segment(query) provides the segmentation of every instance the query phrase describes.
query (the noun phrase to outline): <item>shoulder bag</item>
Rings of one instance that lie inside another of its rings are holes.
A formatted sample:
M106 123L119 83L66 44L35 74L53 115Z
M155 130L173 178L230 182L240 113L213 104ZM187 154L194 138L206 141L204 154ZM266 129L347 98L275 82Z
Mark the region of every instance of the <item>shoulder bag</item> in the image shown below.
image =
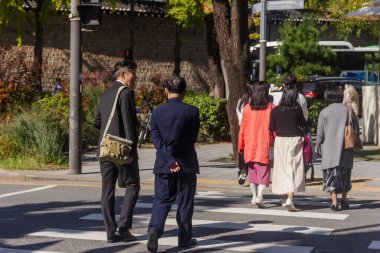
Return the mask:
M118 89L118 90L108 122L103 134L102 140L100 144L99 157L100 159L113 162L117 164L128 164L132 163L133 159L131 155L132 146L133 142L127 139L112 135L107 133L109 127L115 112L116 107L119 95L122 90L127 87L123 86Z
M347 112L348 122L347 126L345 127L345 131L344 148L347 149L359 150L362 149L362 144L360 139L358 136L358 131L359 130L355 129L353 122L352 124L352 112L351 108L347 108Z

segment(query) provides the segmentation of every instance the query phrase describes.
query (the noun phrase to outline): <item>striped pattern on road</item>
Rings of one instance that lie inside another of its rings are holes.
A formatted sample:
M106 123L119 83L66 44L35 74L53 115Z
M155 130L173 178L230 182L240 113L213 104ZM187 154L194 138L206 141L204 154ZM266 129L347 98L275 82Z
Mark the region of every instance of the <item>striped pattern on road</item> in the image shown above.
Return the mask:
M0 253L59 253L57 252L48 251L32 250L15 249L9 248L0 248Z
M255 243L251 241L232 241L208 239L198 239L198 243L195 248L227 250L235 252L253 252L276 253L310 253L313 249L313 247L297 246L283 245L275 243ZM48 228L39 232L29 234L29 236L36 236L60 238L64 238L88 240L93 240L106 241L106 233L99 231L87 231L63 229ZM176 247L178 242L178 237L164 237L159 239L159 245L172 246ZM147 235L137 235L138 241L132 243L139 243L146 244L147 240Z
M371 249L380 250L380 241L372 241L368 248L369 249Z
M329 198L298 198L293 200L293 202L295 206L301 205L302 206L309 206L324 207L329 208L331 205L331 199ZM248 203L250 203L251 199L252 198L240 197L234 197L228 196L228 197L221 195L197 195L196 194L195 199L197 203L197 200L211 199L226 200L233 200L237 202ZM276 204L280 205L282 199L266 199L265 198L264 203ZM354 209L356 208L360 208L363 204L351 203L350 204L350 208Z
M43 190L55 187L58 185L48 185L46 186L40 187L27 190L21 191L10 193L0 195L0 198L3 198L16 195L32 192Z
M323 213L303 211L292 212L281 210L256 209L252 208L240 208L228 207L206 206L195 206L195 211L205 212L228 213L242 214L249 215L254 215L277 216L289 217L304 218L326 219L331 220L345 220L350 215L346 214ZM136 204L136 208L140 208L151 209L152 207L152 203L140 202ZM173 205L172 211L176 209L176 206Z
M193 219L192 223L194 227L208 228L227 229L233 230L254 231L276 232L295 233L305 234L320 235L330 235L335 229L329 228L316 227L298 226L279 225L269 224L259 224L243 222L231 222L227 221L207 220L203 220ZM151 216L134 215L133 222L138 223L148 224ZM102 221L103 219L102 214L90 214L79 219L86 220L95 220ZM166 225L178 226L175 218L167 218L165 226ZM119 217L117 214L116 218L118 221Z

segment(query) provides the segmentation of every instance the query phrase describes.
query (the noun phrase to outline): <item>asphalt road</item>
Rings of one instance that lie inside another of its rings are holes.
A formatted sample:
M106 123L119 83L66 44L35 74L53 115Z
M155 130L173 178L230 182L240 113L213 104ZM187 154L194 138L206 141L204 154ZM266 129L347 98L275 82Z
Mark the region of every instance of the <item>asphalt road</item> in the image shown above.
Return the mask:
M198 246L181 252L266 252L270 253L345 252L380 252L380 196L358 197L351 199L352 209L339 212L330 212L327 195L297 195L296 205L299 211L290 213L279 205L279 197L266 193L267 209L259 209L250 203L249 188L242 187L239 191L221 187L221 189L199 188L196 198L196 208L193 221L195 237L199 240ZM152 196L152 189L142 189L135 213L135 220L132 232L138 236L139 242L109 244L105 242L106 237L100 212L100 187L96 185L83 185L33 184L19 183L0 184L0 252L16 253L37 252L146 252L146 232L151 210ZM175 222L175 209L169 215L166 227L165 238L160 239L160 252L178 252L176 236L178 231ZM117 207L121 202L123 189L117 189Z

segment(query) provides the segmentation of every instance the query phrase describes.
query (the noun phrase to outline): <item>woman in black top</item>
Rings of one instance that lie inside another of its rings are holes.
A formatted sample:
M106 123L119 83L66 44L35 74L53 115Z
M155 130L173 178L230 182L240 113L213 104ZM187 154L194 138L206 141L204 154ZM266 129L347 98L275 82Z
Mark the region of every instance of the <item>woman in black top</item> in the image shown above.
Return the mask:
M304 168L303 159L303 130L306 126L306 121L303 115L301 107L297 101L298 93L295 85L286 85L278 107L274 108L271 114L270 125L270 131L275 132L276 136L274 147L274 161L272 183L272 193L283 194L283 201L282 205L289 211L296 211L295 207L293 203L294 192L304 192L305 190Z

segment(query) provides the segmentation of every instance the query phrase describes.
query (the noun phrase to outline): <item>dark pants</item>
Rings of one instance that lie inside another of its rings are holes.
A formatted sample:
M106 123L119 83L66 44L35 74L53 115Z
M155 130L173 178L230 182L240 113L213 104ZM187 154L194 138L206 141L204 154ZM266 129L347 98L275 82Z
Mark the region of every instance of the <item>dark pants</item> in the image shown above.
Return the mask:
M197 177L195 173L186 173L178 172L180 173L166 174L155 174L155 195L153 203L151 220L150 221L148 231L155 230L160 238L164 231L165 222L172 205L177 198L178 207L176 215L176 218L179 229L178 240L179 244L188 242L192 237L192 219L194 208L194 198L196 190L196 179Z
M124 229L128 229L132 227L132 223L133 211L139 194L140 186L140 181L138 161L136 158L130 165L117 165L114 163L106 161L100 161L100 165L102 178L102 187L101 208L108 237L116 231L117 228L115 220L115 188L117 179L119 175L119 170L123 170L125 173L120 173L124 178L124 182L126 186L126 189L120 213L120 218L118 223L118 227Z
M244 153L240 153L238 159L238 166L239 172L238 170L238 175L239 177L241 173L244 172L245 172L247 176L248 174L248 167L245 162L244 157Z

